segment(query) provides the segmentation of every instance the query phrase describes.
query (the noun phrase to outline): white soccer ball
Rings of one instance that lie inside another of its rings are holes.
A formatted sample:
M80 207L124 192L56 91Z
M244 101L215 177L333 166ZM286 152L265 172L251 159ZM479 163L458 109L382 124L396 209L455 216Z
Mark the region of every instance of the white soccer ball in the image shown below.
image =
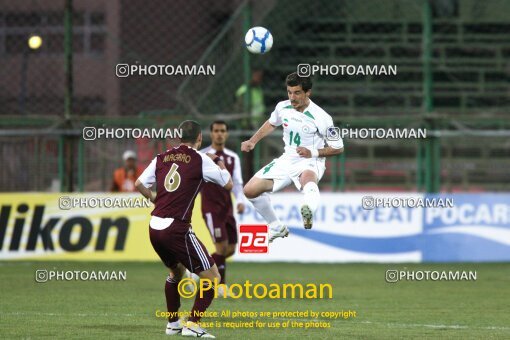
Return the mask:
M270 51L272 47L273 43L273 39L272 35L270 31L263 27L253 27L246 33L245 37L245 41L246 47L251 53L260 54L264 54Z

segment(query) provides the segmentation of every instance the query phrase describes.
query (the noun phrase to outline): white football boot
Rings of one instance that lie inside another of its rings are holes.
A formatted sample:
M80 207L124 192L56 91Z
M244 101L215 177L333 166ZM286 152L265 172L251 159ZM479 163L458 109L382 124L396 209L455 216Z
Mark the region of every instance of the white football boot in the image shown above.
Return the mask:
M204 329L200 327L197 323L190 321L188 321L182 330L182 335L185 336L195 337L210 338L216 338L215 336L209 333Z
M288 236L289 232L287 226L283 225L278 225L273 227L271 225L268 229L270 230L268 231L269 237L269 243L274 242L272 241L279 237L283 238Z
M174 322L169 322L167 323L166 332L167 335L176 335L181 333L183 328L183 321L180 319Z

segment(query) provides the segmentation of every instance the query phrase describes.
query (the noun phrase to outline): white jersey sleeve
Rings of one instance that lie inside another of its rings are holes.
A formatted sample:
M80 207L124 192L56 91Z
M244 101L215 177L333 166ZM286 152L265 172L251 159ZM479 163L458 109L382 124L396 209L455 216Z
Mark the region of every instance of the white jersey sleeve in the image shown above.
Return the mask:
M328 146L331 146L332 148L339 149L344 147L343 141L339 133L338 128L334 127L333 121L331 116L326 113L317 126L319 134L323 137Z
M270 124L274 126L278 126L282 125L281 109L284 107L285 103L286 102L282 101L277 104L274 110L271 114L269 119L268 120Z
M143 172L138 179L146 188L150 188L155 183L156 179L156 167L157 157L155 157L148 166Z
M228 183L231 177L227 169L222 169L217 165L213 161L210 157L200 152L199 153L202 158L202 173L204 180L208 182L212 182L219 185L223 187Z
M234 160L233 177L232 176L233 184L233 188L232 190L236 199L237 204L238 203L245 203L247 199L246 198L243 192L243 183L241 167L240 160L236 153L234 156Z

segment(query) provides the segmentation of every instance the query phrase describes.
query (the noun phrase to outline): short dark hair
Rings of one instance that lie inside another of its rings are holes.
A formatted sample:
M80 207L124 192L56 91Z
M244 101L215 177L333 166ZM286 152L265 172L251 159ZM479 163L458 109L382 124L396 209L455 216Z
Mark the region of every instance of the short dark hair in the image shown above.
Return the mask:
M201 132L201 128L200 124L195 121L191 120L186 120L181 123L178 128L179 128L182 133L180 140L183 143L195 143L197 140Z
M216 120L214 121L210 124L210 131L214 130L213 129L213 125L217 124L220 125L225 125L226 127L227 132L229 128L228 123L222 120Z
M286 85L289 86L301 86L304 92L305 91L306 92L312 89L312 82L310 77L299 76L296 72L289 74L286 79Z

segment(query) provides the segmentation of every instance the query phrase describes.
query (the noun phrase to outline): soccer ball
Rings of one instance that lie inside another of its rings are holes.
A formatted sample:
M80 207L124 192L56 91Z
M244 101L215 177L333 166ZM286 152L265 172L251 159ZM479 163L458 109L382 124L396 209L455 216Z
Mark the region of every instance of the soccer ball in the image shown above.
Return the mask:
M272 47L273 43L273 39L272 35L269 30L263 27L253 27L246 33L245 37L245 41L247 49L252 53L259 54L263 54L269 52Z

